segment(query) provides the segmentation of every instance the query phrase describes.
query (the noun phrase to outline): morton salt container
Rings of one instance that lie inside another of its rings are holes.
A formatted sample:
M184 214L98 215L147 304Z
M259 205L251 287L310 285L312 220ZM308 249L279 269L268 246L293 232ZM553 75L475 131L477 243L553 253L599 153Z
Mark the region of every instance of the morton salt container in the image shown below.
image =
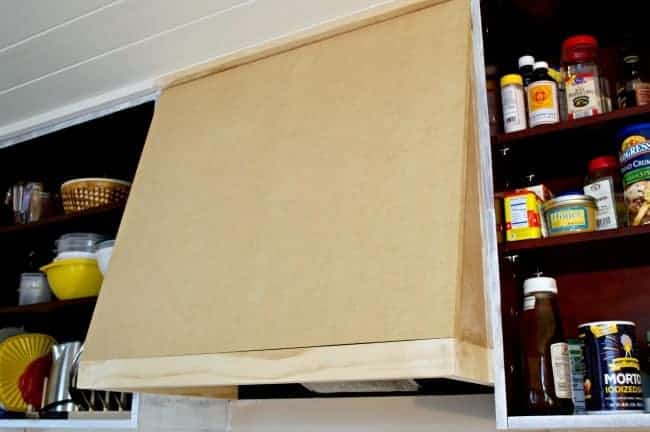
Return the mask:
M601 414L643 412L644 408L644 401L642 379L635 338L635 324L628 321L602 321L582 324L578 328L579 337L584 341L585 372L584 383L586 409L588 414Z

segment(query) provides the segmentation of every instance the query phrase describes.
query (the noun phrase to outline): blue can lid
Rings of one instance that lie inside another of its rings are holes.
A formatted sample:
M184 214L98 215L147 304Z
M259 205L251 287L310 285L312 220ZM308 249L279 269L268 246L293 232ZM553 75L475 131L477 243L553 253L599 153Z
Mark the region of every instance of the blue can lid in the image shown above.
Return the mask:
M561 197L571 195L584 195L584 191L580 190L567 190L555 196L557 197Z
M619 131L616 135L616 141L620 142L624 140L628 137L632 135L641 135L645 137L650 139L650 124L648 121L643 123L638 123L627 126L619 130Z

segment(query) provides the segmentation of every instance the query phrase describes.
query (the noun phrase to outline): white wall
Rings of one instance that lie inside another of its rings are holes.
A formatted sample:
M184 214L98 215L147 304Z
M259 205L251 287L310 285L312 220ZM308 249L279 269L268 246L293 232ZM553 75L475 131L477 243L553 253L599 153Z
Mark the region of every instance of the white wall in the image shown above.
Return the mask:
M233 432L323 432L327 431L346 432L399 432L434 431L457 432L482 432L495 431L493 397L489 395L474 395L470 396L368 398L301 400L245 401L234 402L231 406L231 424Z
M366 398L350 398L295 400L237 401L229 403L222 400L142 395L138 432L375 432L409 432L432 431L459 432L495 432L493 397L488 395ZM29 432L41 432L41 429L29 429Z

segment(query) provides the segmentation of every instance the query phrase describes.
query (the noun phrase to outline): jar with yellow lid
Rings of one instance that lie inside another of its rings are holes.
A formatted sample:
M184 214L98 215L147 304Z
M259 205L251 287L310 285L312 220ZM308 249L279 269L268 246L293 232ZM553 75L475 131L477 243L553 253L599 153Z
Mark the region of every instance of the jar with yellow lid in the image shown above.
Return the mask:
M500 81L502 104L504 131L507 133L517 132L527 128L526 111L523 82L522 76L518 74L509 74L502 77Z

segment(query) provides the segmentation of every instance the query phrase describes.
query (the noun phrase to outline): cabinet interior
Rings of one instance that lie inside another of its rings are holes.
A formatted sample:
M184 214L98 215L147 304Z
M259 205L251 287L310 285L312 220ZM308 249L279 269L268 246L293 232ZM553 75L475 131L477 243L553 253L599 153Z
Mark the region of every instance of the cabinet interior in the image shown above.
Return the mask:
M60 185L67 180L84 177L107 177L128 180L133 180L153 112L153 103L148 103L46 135L0 150L0 191L6 192L16 181L36 181L44 183L44 189L58 195ZM14 224L11 209L6 205L1 206L0 221L1 259L0 282L4 289L0 290L0 328L12 326L24 327L26 331L45 333L52 336L59 342L85 339L95 304L95 298L87 298L23 306L18 306L18 285L21 272L36 271L55 257L54 242L60 235L71 232L97 232L112 237L116 234L122 217L123 205L104 207L74 214L63 214L58 197L56 215L28 224L20 225Z
M562 41L567 37L578 34L590 34L598 38L601 71L608 79L614 108L612 112L594 117L545 126L505 135L499 122L500 132L492 137L494 190L497 196L503 192L504 177L518 178L531 168L535 170L541 183L546 184L556 195L564 191L582 189L589 159L603 155L618 155L619 144L613 137L620 127L642 121L650 121L650 106L617 110L615 85L622 77L622 56L632 49L641 57L643 71L650 72L650 52L643 23L649 5L634 1L602 2L591 4L555 1L486 0L481 3L486 65L496 65L498 72L497 79L508 73L517 73L517 58L528 54L558 67ZM646 312L650 306L650 264L644 247L650 236L650 229L645 226L535 240L502 243L499 248L501 309L508 416L525 415L520 379L519 318L522 302L522 280L537 272L557 278L559 291L558 298L565 338L577 338L577 324L603 320L628 320L637 323L636 334L642 368L648 372L646 334L650 327L650 315ZM511 151L513 164L504 164L499 151L504 146Z

